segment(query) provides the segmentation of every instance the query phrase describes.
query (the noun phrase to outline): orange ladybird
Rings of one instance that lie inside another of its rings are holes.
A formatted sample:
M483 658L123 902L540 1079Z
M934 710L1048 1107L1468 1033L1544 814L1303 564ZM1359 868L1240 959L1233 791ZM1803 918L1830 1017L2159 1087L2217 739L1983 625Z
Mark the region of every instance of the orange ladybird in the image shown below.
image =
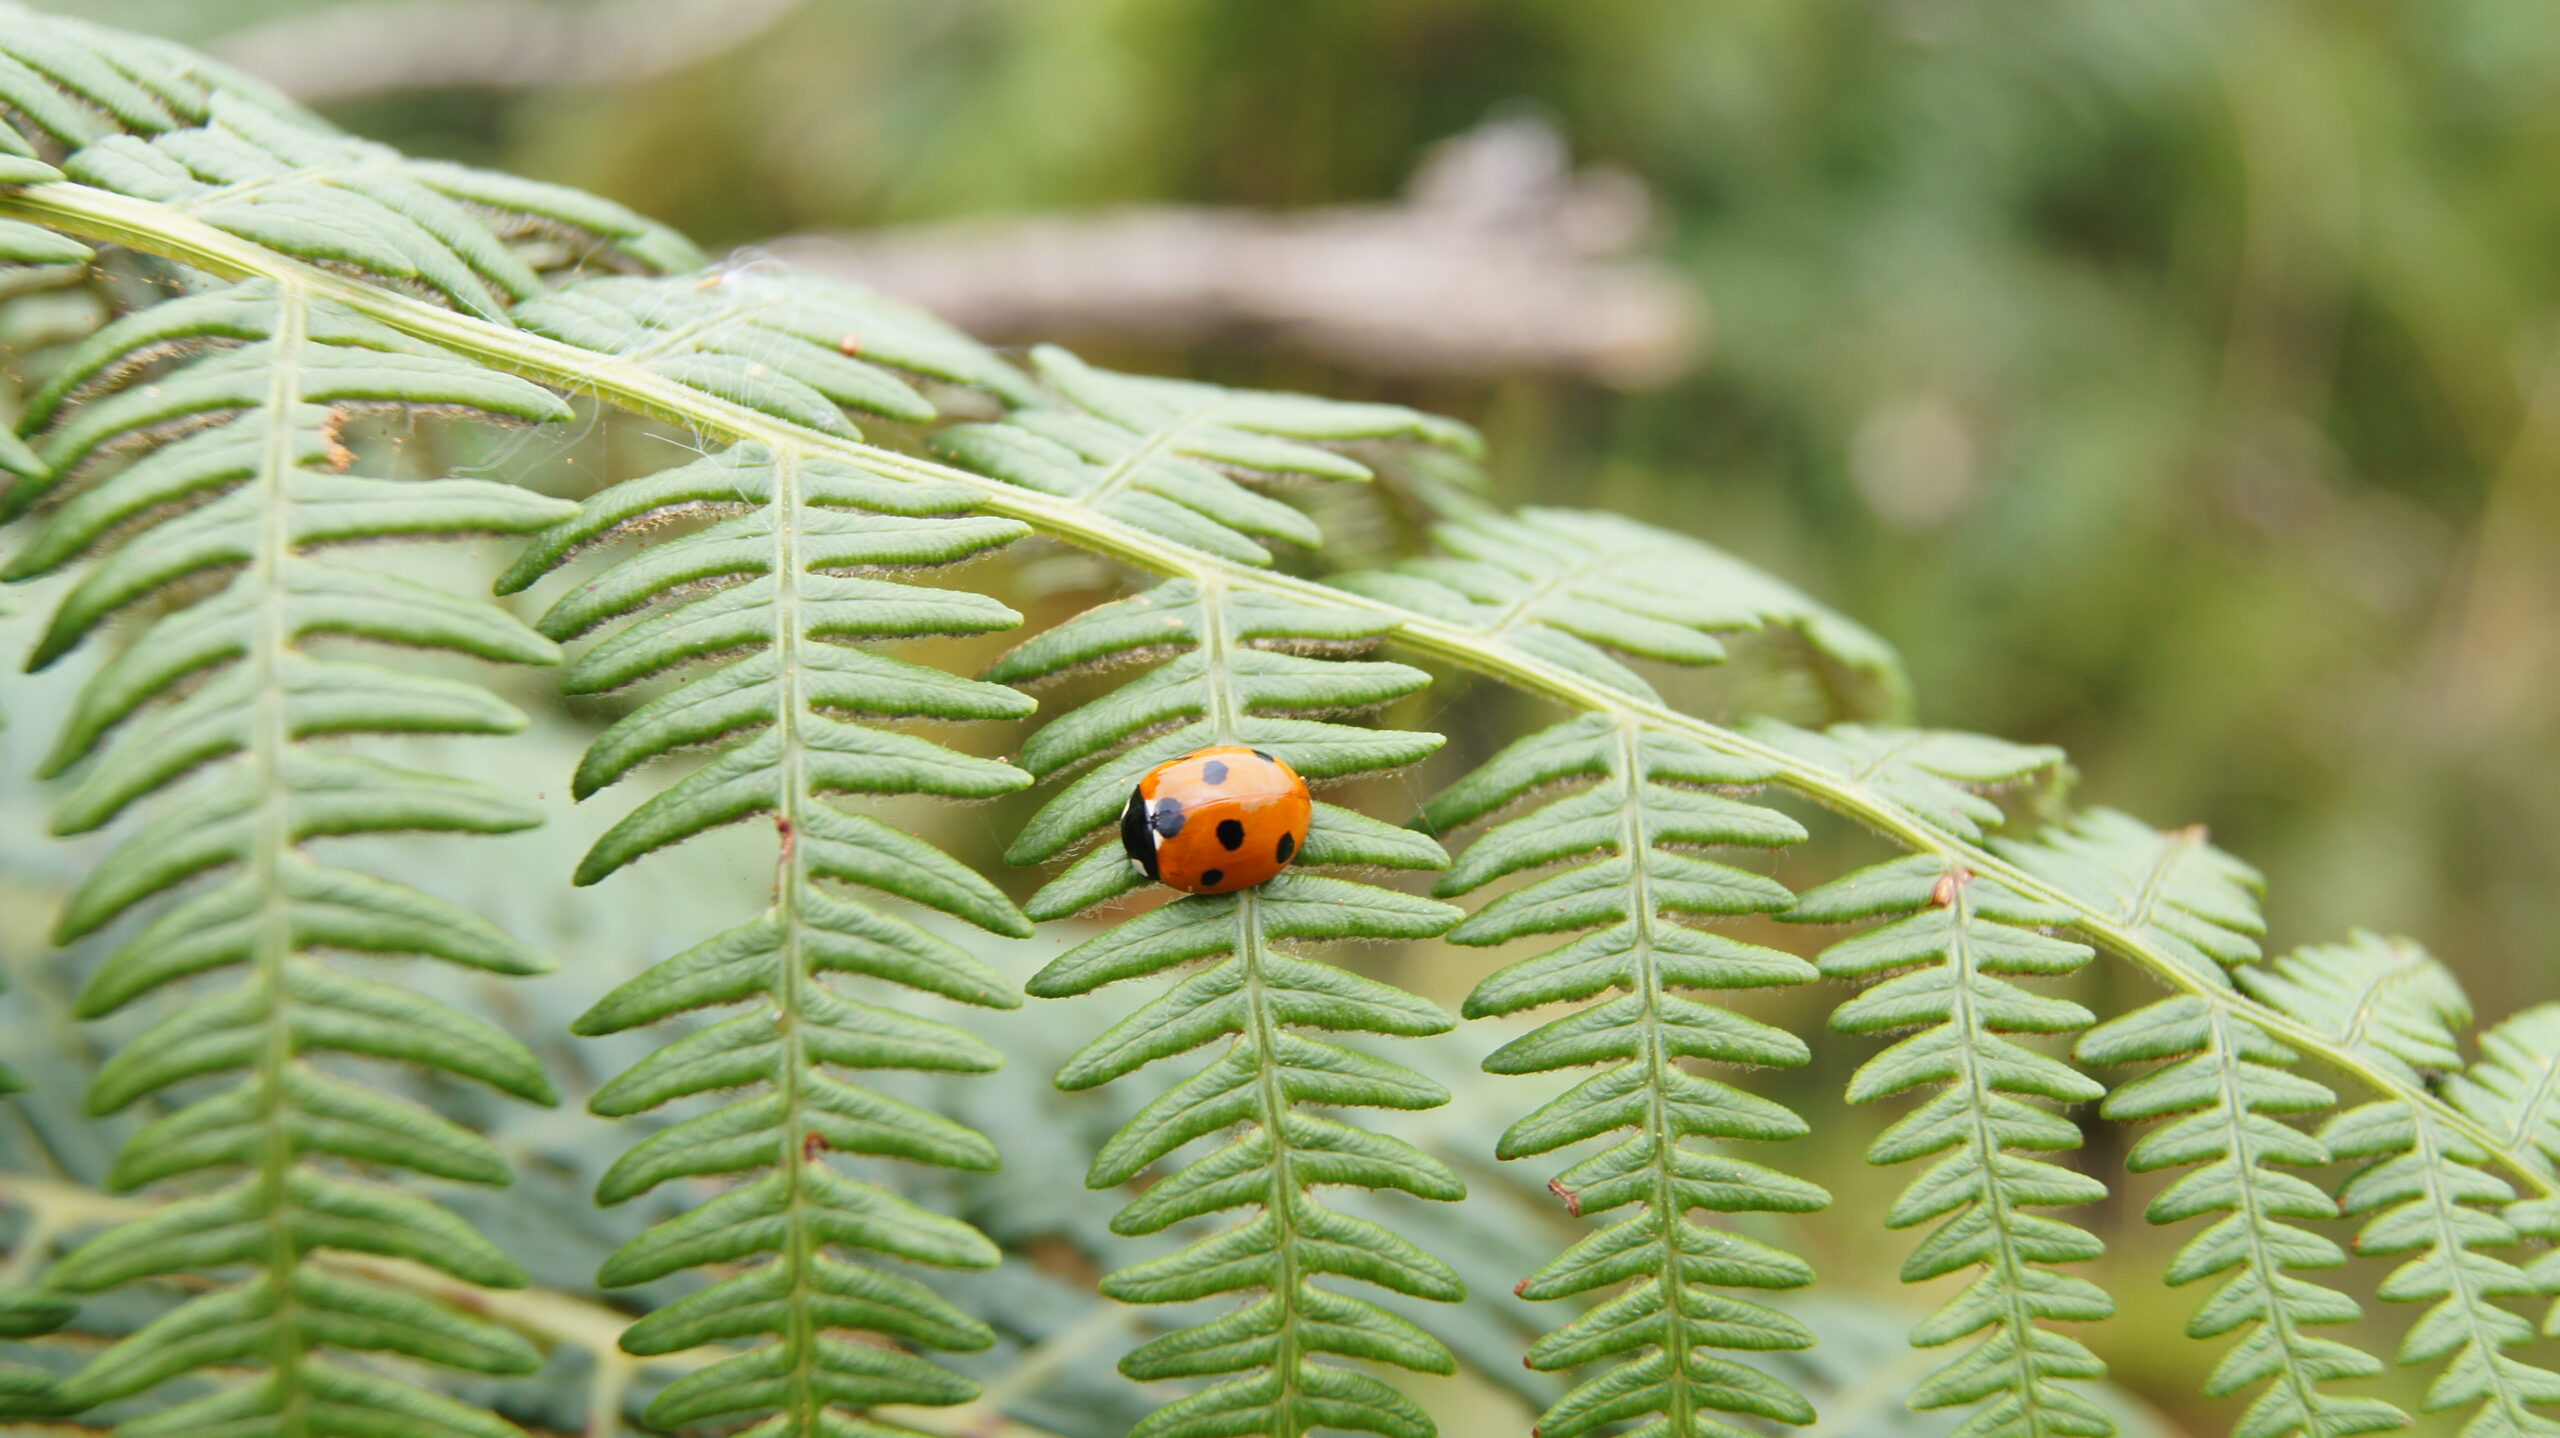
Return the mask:
M1149 877L1189 893L1228 893L1267 882L1296 857L1306 841L1312 810L1307 784L1288 764L1261 750L1228 745L1205 748L1155 767L1138 782L1122 818L1122 842L1129 856Z

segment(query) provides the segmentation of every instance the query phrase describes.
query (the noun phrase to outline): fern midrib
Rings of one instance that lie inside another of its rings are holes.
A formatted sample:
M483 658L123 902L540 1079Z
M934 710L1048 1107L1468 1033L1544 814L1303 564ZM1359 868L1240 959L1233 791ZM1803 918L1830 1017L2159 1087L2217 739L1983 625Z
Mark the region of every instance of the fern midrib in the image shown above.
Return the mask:
M2030 1438L2069 1432L2052 1428L2042 1397L2045 1379L2035 1368L2035 1321L2025 1302L2024 1260L2019 1256L2011 1222L2014 1210L1998 1167L2004 1146L1992 1129L1987 1112L1994 1089L1982 1072L1978 1042L1984 1033L1973 986L1980 971L1970 938L1973 909L1965 892L1968 882L1958 882L1952 902L1952 933L1947 954L1956 972L1953 1018L1965 1040L1958 1045L1960 1082L1968 1093L1967 1116L1983 1176L1983 1194L1996 1244L1998 1272L2017 1379L2011 1390L2018 1395Z
M2392 966L2379 972L2365 985L2347 1019L2336 1034L2337 1041L2351 1049L2382 1048L2382 1043L2368 1040L2374 1024L2386 1012L2382 997L2403 981L2423 976L2437 970L2437 965L2421 951L2397 945L2399 954Z
M2520 1152L2529 1154L2539 1152L2529 1131L2551 1102L2555 1089L2560 1089L2560 1056L2533 1051L2528 1056L2534 1064L2534 1081L2513 1105L2514 1119L2507 1129L2508 1140Z
M1606 575L1635 559L1636 555L1620 552L1608 552L1603 556L1584 561L1551 575L1501 607L1498 613L1483 626L1483 633L1498 634L1507 632L1532 615L1546 600L1586 579Z
M659 338L628 353L622 358L633 363L672 353L715 329L726 328L775 308L779 301L765 301L722 312L716 319L708 318L662 331Z
M1649 830L1644 821L1643 766L1636 726L1619 724L1619 768L1626 790L1621 841L1630 872L1630 909L1637 921L1639 1019L1647 1077L1647 1137L1652 1141L1653 1203L1663 1257L1657 1280L1665 1308L1663 1349L1669 1370L1666 1376L1670 1405L1664 1411L1670 1434L1690 1435L1698 1407L1690 1387L1689 1358L1693 1347L1681 1304L1684 1287L1676 1228L1687 1216L1678 1199L1667 1092L1670 1066L1661 1034L1660 1001L1662 986L1654 943L1655 913L1648 880Z
M2424 1114L2413 1114L2414 1149L2428 1186L2428 1219L2451 1279L2453 1292L2439 1302L2454 1301L2467 1345L2476 1349L2493 1399L2512 1432L2533 1433L2539 1420L2511 1382L2502 1340L2482 1326L2481 1311L2495 1301L2479 1292L2463 1259L2468 1249L2449 1218L2455 1203L2436 1180L2448 1163L2460 1161L2447 1155L2440 1137ZM2449 1361L2459 1362L2458 1350Z
M1098 514L1101 502L1127 486L1130 480L1159 455L1171 450L1176 439L1193 424L1216 409L1219 402L1214 397L1150 433L1129 453L1110 465L1099 480L1076 498L1074 502Z
M1242 1041L1254 1046L1257 1108L1271 1147L1271 1179L1264 1204L1273 1221L1277 1266L1272 1292L1282 1311L1273 1364L1277 1385L1274 1438L1299 1438L1299 1305L1300 1281L1293 1204L1300 1193L1284 1122L1291 1103L1281 1086L1278 1059L1279 1028L1270 1012L1256 890L1250 887L1236 892L1236 917L1239 955L1244 965L1248 1030ZM1241 712L1230 689L1229 646L1223 591L1215 577L1200 580L1201 643L1213 743L1238 743Z
M256 483L262 488L257 556L245 581L257 585L250 762L259 800L248 867L262 904L254 960L265 1030L257 1074L262 1139L255 1181L269 1242L266 1262L275 1305L270 1362L286 1404L278 1417L278 1438L302 1438L309 1432L305 1387L298 1375L306 1352L291 1283L297 1260L290 1216L289 1180L295 1157L288 1113L287 1078L296 1054L289 1009L288 969L293 953L293 924L282 872L292 840L290 802L284 779L285 754L292 739L282 665L291 636L282 571L291 545L291 510L282 493L294 460L291 424L299 403L299 361L308 337L308 296L287 283L278 290L265 451Z
M787 1242L782 1261L789 1265L788 1323L782 1338L793 1354L791 1412L798 1427L816 1431L824 1405L813 1389L817 1330L810 1308L810 1272L814 1256L807 1215L806 1167L817 1161L805 1115L806 1050L803 1029L809 1002L801 898L807 878L802 846L805 785L799 677L800 519L799 460L785 453L774 464L775 553L774 564L775 726L781 772L777 802L776 906L782 925L776 1000L783 1047L780 1064L785 1112L785 1143L781 1156L786 1178Z
M1273 1220L1277 1261L1272 1290L1282 1309L1273 1363L1277 1384L1273 1438L1298 1438L1305 1430L1299 1422L1299 1275L1293 1204L1300 1192L1283 1123L1291 1103L1280 1085L1277 1052L1279 1031L1269 1009L1263 965L1265 950L1259 926L1257 894L1250 889L1239 891L1236 914L1240 948L1245 964L1249 1036L1257 1057L1256 1087L1260 1119L1271 1142L1271 1180L1265 1202Z
M2283 1289L2283 1268L2266 1244L2266 1232L2273 1220L2264 1210L2256 1184L2248 1177L2259 1168L2254 1142L2247 1128L2248 1109L2235 1077L2243 1060L2229 1028L2228 1014L2212 1013L2209 1031L2225 1119L2248 1246L2249 1261L2268 1306L2267 1322L2285 1359L2280 1366L2283 1382L2296 1398L2309 1438L2320 1438L2331 1430L2325 1416L2325 1398L2305 1369L2306 1360L2299 1351L2300 1330Z
M2204 1000L2472 1141L2537 1195L2560 1197L2560 1179L2421 1086L2367 1062L2312 1027L2221 984L2208 982L2111 913L1869 789L1856 778L1651 700L1608 688L1552 662L1489 639L1476 627L1436 619L1383 600L1234 563L1102 516L1083 504L814 430L655 375L627 361L488 322L316 268L216 229L169 207L65 181L0 191L0 213L94 240L123 245L227 277L264 276L300 286L415 338L440 345L523 377L602 397L637 413L786 451L821 452L887 477L961 484L978 491L986 513L1014 518L1133 568L1202 581L1214 577L1309 604L1367 611L1388 619L1402 644L1580 709L1634 718L1772 768L1772 782L1876 830L1912 850L1954 861L2023 895L2071 912L2070 927L2175 991Z

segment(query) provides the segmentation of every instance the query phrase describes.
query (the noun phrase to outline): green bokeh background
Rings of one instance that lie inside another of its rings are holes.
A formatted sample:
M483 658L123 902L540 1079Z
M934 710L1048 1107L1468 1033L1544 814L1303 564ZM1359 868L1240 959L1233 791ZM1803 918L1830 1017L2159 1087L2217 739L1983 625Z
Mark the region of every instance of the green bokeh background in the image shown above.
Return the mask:
M804 231L1158 200L1285 209L1390 198L1429 145L1515 107L1551 118L1584 162L1641 176L1662 211L1652 250L1696 286L1713 331L1699 363L1643 393L1542 374L1416 381L1250 346L1086 347L1111 364L1427 405L1478 422L1493 440L1492 489L1506 503L1602 504L1701 535L1784 575L1882 632L1909 660L1924 721L2067 747L2081 798L2211 833L2266 871L2275 944L2331 939L2352 924L2418 935L2448 960L2487 1016L2560 994L2560 627L2560 11L2544 0L2139 0L1299 0L811 0L738 48L641 84L413 94L325 106L333 120L399 146L596 189L720 247ZM2193 1397L2211 1355L2167 1342L2196 1297L2158 1288L2159 1243L2134 1218L2139 1191L2103 1216L2125 1317L2088 1335L2128 1383L2198 1432L2225 1430L2233 1410ZM1886 1290L1904 1240L1871 1229L1884 1186L1855 1172L1873 1118L1843 1119L1837 1083L1871 1045L1837 1040L1789 1096L1817 1117L1806 1165L1850 1199L1809 1242L1825 1275ZM53 8L198 42L306 7L275 0L76 0ZM1469 980L1408 958L1403 977L1447 999ZM2083 996L2115 1009L2141 986L2112 974ZM1849 843L1788 877L1811 881L1867 850ZM2090 1163L2110 1172L2122 1140L2102 1137Z

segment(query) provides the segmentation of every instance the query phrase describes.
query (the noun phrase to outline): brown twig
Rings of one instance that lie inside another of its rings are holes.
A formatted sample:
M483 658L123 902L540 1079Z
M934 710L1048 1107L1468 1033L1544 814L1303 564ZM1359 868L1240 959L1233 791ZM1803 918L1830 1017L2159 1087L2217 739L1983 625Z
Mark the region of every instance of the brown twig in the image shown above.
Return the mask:
M798 9L803 0L607 0L581 5L542 3L538 0L363 0L314 14L300 13L229 35L209 46L217 56L309 103L384 93L451 88L526 88L560 84L627 83L686 68L747 43Z
M792 236L754 247L739 259L763 255L861 280L990 340L1129 338L1178 344L1245 335L1371 370L1436 376L1555 370L1632 388L1663 383L1691 364L1704 342L1705 306L1691 285L1667 264L1632 253L1653 225L1650 196L1635 178L1612 170L1572 172L1563 139L1545 122L1515 116L1489 122L1433 151L1398 202L1276 213L1210 207L1142 206L1081 215L1036 215L940 222L857 233Z

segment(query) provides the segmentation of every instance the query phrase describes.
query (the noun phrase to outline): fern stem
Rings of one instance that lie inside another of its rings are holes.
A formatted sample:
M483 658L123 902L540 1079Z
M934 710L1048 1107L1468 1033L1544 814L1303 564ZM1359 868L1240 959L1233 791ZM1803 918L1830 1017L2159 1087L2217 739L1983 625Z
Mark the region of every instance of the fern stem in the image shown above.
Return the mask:
M481 359L506 371L701 431L764 443L783 455L824 453L886 477L964 484L980 492L982 512L1014 518L1103 556L1154 573L1227 583L1316 605L1365 610L1391 620L1399 643L1573 707L1632 719L1775 767L1773 783L1866 825L1914 851L1939 855L2034 900L2070 910L2070 927L2174 990L2200 999L2478 1145L2496 1165L2534 1195L2560 1198L2560 1176L2417 1083L2386 1071L2313 1028L2193 971L2142 935L2127 916L2106 911L1873 791L1859 779L1653 701L1612 689L1464 625L1435 619L1386 601L1231 562L1098 514L1082 499L1046 495L938 463L819 432L655 374L634 362L515 330L304 264L159 204L69 182L51 182L0 192L0 216L24 219L64 233L126 246L226 277L265 276L353 310L409 335Z
M1266 948L1255 889L1240 891L1235 910L1239 956L1245 975L1246 1030L1238 1041L1250 1045L1256 1060L1257 1119L1272 1143L1271 1178L1264 1203L1276 1228L1276 1271L1271 1291L1283 1310L1272 1363L1279 1389L1272 1407L1273 1438L1300 1438L1299 1396L1300 1346L1300 1280L1294 1203L1302 1194L1284 1121L1292 1102L1283 1090L1278 1066L1279 1031L1270 1010L1266 968ZM1229 632L1220 584L1212 577L1202 581L1200 650L1207 668L1208 717L1219 743L1235 742L1237 709L1228 674Z
M297 1262L289 1210L288 1180L295 1156L286 1076L296 1056L286 969L296 946L281 866L291 841L291 818L282 767L292 739L279 661L292 639L282 603L292 510L281 487L294 465L291 419L300 400L301 350L308 334L307 299L290 283L279 288L267 414L271 417L258 483L266 492L261 501L258 547L249 581L258 591L257 645L249 656L255 687L250 764L261 798L248 870L263 899L253 963L266 1029L256 1078L263 1138L255 1181L268 1236L267 1277L275 1292L274 1346L268 1360L288 1403L276 1417L278 1438L302 1438L307 1433L306 1386L299 1375L306 1348L291 1281Z
M2072 1431L2067 1422L2056 1428L2041 1397L2048 1379L2034 1364L2035 1321L2026 1303L2028 1264L2018 1255L2011 1189L1999 1169L2004 1147L1991 1122L1991 1102L1996 1085L1983 1071L1978 1038L1991 1032L1977 1009L1977 985L1982 979L1972 931L1973 906L1969 879L1954 883L1950 903L1953 921L1947 950L1954 973L1951 1022L1968 1041L1957 1045L1960 1087L1975 1097L1966 1106L1971 1134L1968 1141L1978 1158L1983 1176L1981 1203L1988 1209L2005 1316L2002 1323L2014 1348L2011 1364L2017 1375L2010 1390L2017 1394L2029 1438Z
M2449 1301L2427 1314L2428 1319L2449 1309L2458 1319L2464 1336L2464 1347L2454 1350L2456 1365L2465 1351L2478 1354L2479 1365L2507 1431L2522 1435L2548 1430L2547 1420L2532 1410L2526 1397L2518 1392L2513 1376L2501 1358L2506 1341L2483 1325L2483 1311L2500 1311L2493 1295L2480 1291L2475 1270L2461 1260L2468 1244L2477 1241L2477 1235L2458 1230L2453 1221L2460 1205L2440 1196L2426 1203L2436 1251L2453 1259L2446 1265L2452 1287ZM2413 1124L2414 1150L2424 1173L2437 1176L2459 1161L2447 1153L2440 1135L2423 1116Z
M2248 1262L2267 1299L2267 1325L2290 1360L2278 1366L2279 1379L2292 1393L2305 1419L2307 1438L2324 1438L2329 1430L2321 1419L2328 1402L2312 1381L2310 1364L2299 1356L2304 1347L2298 1321L2283 1283L2283 1265L2268 1246L2267 1235L2281 1220L2268 1211L2257 1184L2243 1181L2234 1185L2248 1243ZM2210 1020L2211 1052L2215 1062L2233 1165L2244 1173L2260 1165L2255 1142L2248 1129L2249 1101L2236 1080L2242 1059L2229 1029L2231 1015L2215 1011Z
M1684 1278L1675 1230L1685 1217L1685 1206L1679 1201L1672 1149L1677 1141L1668 1111L1669 1059L1662 1039L1660 1005L1662 987L1654 932L1660 918L1652 898L1645 856L1651 848L1642 802L1629 802L1623 807L1622 849L1630 868L1630 910L1637 927L1637 977L1648 1091L1647 1124L1654 1178L1653 1213L1662 1233L1662 1263L1655 1280L1673 1320L1664 1323L1662 1344L1668 1364L1668 1405L1661 1414L1671 1435L1690 1435L1700 1412L1689 1383L1692 1334L1689 1324L1678 1320ZM1637 729L1631 723L1619 725L1619 779L1632 797L1646 781Z
M1254 890L1240 892L1236 909L1249 1026L1243 1041L1252 1045L1256 1055L1259 1120L1272 1142L1271 1180L1265 1202L1278 1230L1273 1291L1283 1308L1273 1365L1278 1383L1271 1438L1297 1438L1305 1431L1299 1419L1299 1275L1293 1204L1300 1192L1284 1122L1291 1101L1281 1090L1277 1065L1278 1031L1270 1013L1264 964L1265 955Z
M795 1429L819 1433L824 1402L815 1393L813 1368L819 1331L809 1311L809 1280L812 1252L806 1208L805 1171L817 1159L817 1138L807 1127L804 1080L809 1063L801 1021L807 1011L809 981L800 896L807 881L799 836L804 824L805 772L798 639L801 580L799 466L795 456L779 455L774 472L775 545L774 584L775 725L784 772L777 803L776 907L781 923L776 1021L784 1048L780 1069L788 1144L783 1149L789 1234L780 1262L788 1264L791 1284L784 1342L795 1356L787 1412Z

